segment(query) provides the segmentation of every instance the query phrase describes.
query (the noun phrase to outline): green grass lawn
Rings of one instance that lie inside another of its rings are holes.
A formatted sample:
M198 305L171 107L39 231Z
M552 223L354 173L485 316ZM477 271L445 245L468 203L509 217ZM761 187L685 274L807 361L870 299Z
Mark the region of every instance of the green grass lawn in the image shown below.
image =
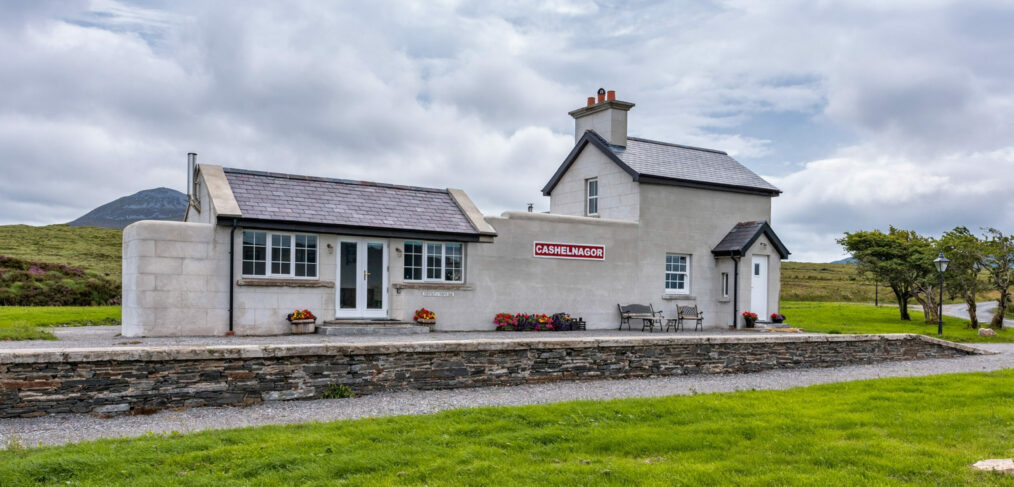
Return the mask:
M780 391L755 391L660 398L573 402L536 406L468 409L427 415L252 428L92 442L75 445L0 452L0 477L6 486L39 485L119 485L142 486L213 485L659 485L1014 485L1014 477L970 470L969 465L980 459L1010 457L1014 446L1014 371L851 382Z
M121 312L121 306L59 307L22 307L0 306L0 340L56 339L53 335L41 327L60 326L119 325Z
M871 304L846 303L804 302L782 301L781 306L781 313L786 315L788 323L809 332L853 334L874 333L915 333L937 337L937 324L924 324L924 314L920 311L910 310L911 322L900 321L898 308L894 306L885 306L875 307ZM968 320L951 317L945 317L943 339L958 342L1014 342L1014 333L1009 330L997 330L997 337L979 337L976 330L968 328Z

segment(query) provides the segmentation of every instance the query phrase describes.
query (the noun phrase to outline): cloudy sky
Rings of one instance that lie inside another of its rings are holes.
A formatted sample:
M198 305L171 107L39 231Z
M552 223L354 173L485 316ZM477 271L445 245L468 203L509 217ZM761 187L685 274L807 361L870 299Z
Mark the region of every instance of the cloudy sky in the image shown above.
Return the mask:
M895 225L935 234L959 224L1014 231L1014 10L1011 2L862 1L603 2L564 0L480 4L473 2L151 2L14 0L0 5L0 223L64 223L113 198L160 185L185 190L185 153L198 152L200 161L244 168L465 189L487 215L535 202L537 210L549 209L539 190L573 145L573 122L566 112L579 106L601 86L638 105L630 112L630 134L724 150L785 191L774 203L773 224L798 261L825 261L842 257L834 239L846 231Z

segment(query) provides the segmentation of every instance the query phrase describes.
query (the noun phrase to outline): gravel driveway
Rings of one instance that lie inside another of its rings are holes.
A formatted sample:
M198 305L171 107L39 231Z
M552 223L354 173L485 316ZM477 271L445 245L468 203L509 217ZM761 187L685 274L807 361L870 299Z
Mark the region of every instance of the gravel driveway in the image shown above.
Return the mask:
M467 407L539 404L582 399L607 399L662 396L758 389L777 390L809 385L888 377L919 376L948 373L990 371L1014 367L1014 344L975 344L975 346L999 353L948 359L884 363L875 365L832 368L770 371L748 374L676 376L665 378L583 382L561 382L533 385L429 391L392 392L348 399L272 402L244 408L197 408L179 411L165 411L149 416L128 416L103 419L84 414L65 414L26 419L7 419L0 422L0 436L3 440L12 439L25 446L50 445L102 438L138 436L147 433L191 432L214 429L399 415L417 415Z

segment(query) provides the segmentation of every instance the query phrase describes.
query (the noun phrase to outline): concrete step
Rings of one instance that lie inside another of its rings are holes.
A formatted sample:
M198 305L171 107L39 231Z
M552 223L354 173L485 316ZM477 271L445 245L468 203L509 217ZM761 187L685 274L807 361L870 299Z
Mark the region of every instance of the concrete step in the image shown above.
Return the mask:
M388 320L336 320L324 322L315 329L318 334L331 335L393 335L430 333L429 327L411 322L407 322Z

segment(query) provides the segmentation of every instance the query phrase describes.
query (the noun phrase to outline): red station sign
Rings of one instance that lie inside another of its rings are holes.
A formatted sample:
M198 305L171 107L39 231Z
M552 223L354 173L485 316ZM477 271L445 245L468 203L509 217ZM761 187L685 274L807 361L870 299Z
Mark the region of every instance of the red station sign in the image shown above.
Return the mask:
M534 257L551 258L593 260L604 260L605 256L605 246L601 245L541 242L537 241L534 244Z

